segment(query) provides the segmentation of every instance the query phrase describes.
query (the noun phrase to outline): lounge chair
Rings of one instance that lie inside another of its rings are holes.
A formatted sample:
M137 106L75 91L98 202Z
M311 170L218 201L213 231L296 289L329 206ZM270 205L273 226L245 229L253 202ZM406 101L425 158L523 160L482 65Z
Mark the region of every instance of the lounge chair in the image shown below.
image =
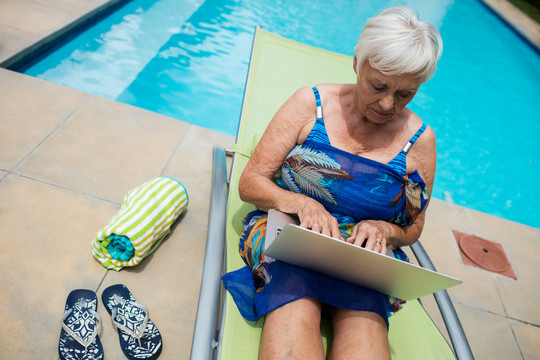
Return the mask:
M246 321L240 314L231 296L221 285L221 274L245 266L238 253L238 242L242 227L242 219L254 206L241 202L238 193L238 183L239 177L262 133L273 115L285 100L299 87L310 86L320 83L339 83L354 82L355 78L350 57L318 49L283 38L257 28L254 40L241 117L233 158L230 179L227 178L225 149L216 148L214 152L214 164L212 202L202 282L191 353L191 360L223 359L234 360L253 360L257 358L263 319L253 322ZM453 345L453 350L417 300L407 302L403 309L390 318L389 342L393 359L474 359L458 318L445 290L435 294ZM435 269L418 241L412 248L421 266ZM326 350L331 344L331 329L328 321L323 320L321 327L322 338Z

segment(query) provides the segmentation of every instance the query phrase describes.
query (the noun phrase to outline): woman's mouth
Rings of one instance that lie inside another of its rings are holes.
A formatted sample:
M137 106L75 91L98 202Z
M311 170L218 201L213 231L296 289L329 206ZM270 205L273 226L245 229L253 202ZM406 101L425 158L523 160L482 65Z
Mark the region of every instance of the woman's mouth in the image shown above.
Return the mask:
M381 112L375 109L372 109L375 114L381 117L385 117L389 115L390 113L385 112Z

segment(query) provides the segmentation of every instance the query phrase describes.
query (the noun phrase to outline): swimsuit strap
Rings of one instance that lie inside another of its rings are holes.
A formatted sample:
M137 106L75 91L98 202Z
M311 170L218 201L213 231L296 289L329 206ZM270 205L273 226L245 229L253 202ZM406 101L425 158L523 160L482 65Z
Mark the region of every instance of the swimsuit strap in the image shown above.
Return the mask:
M425 131L427 125L423 124L420 129L419 129L407 143L401 151L397 154L395 158L390 161L387 165L397 171L403 175L407 174L406 173L406 158L407 154L412 146L417 140L421 134Z
M314 93L316 101L316 111L317 119L323 118L323 113L322 108L319 91L318 90L316 87L313 87L312 89Z
M407 154L412 146L423 132L424 132L426 128L426 124L423 124L422 126L414 135L405 146L402 151L404 151L406 155Z
M307 143L312 141L325 144L330 146L330 142L326 130L323 117L323 112L319 92L317 88L313 87L312 89L314 93L316 102L316 111L317 119L311 131L306 140Z

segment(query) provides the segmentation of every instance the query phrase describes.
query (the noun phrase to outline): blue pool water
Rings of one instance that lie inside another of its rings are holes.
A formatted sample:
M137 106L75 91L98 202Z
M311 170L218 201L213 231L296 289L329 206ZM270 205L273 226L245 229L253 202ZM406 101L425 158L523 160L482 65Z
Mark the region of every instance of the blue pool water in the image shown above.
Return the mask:
M229 134L235 134L239 117L254 28L258 23L264 29L307 44L352 56L355 43L366 19L386 7L403 3L417 10L420 16L438 26L444 41L444 53L435 77L422 87L410 106L437 134L438 165L433 196L464 206L540 228L540 186L539 143L540 125L540 55L478 1L470 0L446 0L370 1L338 0L332 2L320 0L134 0L25 70L27 74L143 108Z

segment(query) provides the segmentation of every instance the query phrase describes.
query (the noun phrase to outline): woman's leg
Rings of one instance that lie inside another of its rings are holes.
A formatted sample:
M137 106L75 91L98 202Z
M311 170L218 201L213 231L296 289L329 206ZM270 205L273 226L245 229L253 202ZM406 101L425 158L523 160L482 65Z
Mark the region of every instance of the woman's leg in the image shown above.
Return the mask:
M391 359L388 337L387 325L381 316L372 312L360 311L338 308L332 308L332 320L334 332L332 346L329 359Z
M259 358L263 360L270 359L325 359L324 352L322 343L320 330L321 312L321 302L312 298L304 297L283 306L267 314L266 316L260 343Z

